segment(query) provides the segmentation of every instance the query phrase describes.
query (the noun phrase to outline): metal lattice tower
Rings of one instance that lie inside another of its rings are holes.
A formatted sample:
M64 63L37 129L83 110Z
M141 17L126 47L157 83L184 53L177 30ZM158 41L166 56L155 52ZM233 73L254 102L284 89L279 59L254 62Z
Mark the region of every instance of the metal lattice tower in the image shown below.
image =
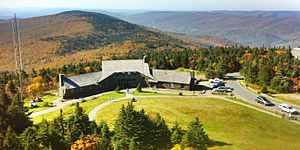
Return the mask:
M19 78L20 97L20 100L23 101L23 93L22 76L23 67L22 60L21 42L20 34L20 30L19 19L17 19L16 14L14 14L14 18L12 20L13 38L13 44L15 57L16 71L17 74Z

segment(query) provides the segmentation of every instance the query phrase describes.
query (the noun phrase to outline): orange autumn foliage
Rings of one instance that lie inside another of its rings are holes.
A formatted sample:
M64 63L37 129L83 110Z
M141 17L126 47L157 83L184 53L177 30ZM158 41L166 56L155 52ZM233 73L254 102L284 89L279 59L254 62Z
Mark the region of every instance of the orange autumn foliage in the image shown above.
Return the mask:
M90 66L86 67L84 69L86 73L90 73L92 70Z
M87 136L82 139L75 141L75 143L71 145L71 150L91 150L95 149L96 145L96 143L101 141L101 138L100 137L88 135L89 136Z

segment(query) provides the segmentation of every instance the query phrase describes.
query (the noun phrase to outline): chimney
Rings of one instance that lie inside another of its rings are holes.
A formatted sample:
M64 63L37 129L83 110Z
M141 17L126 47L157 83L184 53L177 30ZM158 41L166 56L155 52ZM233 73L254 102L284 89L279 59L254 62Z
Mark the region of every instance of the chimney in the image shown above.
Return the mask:
M195 78L195 74L194 70L191 70L190 72L190 76L191 78Z
M149 60L147 55L146 54L143 58L143 62L146 63L148 63Z
M63 82L64 74L59 74L59 87L65 86L64 85L64 80Z

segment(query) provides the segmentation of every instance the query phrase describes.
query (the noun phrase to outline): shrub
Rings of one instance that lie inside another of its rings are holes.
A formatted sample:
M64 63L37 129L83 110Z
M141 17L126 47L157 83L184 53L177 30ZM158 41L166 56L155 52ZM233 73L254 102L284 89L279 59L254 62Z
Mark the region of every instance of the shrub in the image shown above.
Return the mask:
M131 102L134 103L132 102L137 102L135 98L132 98Z
M267 93L268 91L267 86L262 86L261 91L261 93Z
M142 92L142 86L140 82L139 82L136 89L138 92Z
M118 86L115 88L115 92L119 93L120 91L120 86Z
M101 139L100 137L92 136L89 135L87 136L82 139L78 140L73 144L71 146L71 150L92 150L96 148L96 145L98 148L101 144Z

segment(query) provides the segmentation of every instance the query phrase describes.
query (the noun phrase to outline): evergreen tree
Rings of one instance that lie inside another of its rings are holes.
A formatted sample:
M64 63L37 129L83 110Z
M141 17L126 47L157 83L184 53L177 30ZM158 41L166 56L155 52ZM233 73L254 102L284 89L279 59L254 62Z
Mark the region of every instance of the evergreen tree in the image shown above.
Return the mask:
M155 129L154 127L155 137L154 141L155 143L155 149L164 149L168 148L168 150L171 146L171 141L170 139L171 133L167 125L166 124L164 119L157 113L155 118L154 121Z
M106 122L102 122L101 125L100 127L99 125L99 127L101 131L101 135L102 143L104 144L101 144L105 147L107 148L105 149L112 149L111 136L111 132L110 134L109 128Z
M29 117L25 114L25 110L23 107L23 103L20 101L19 100L18 94L14 97L12 98L7 95L4 90L5 89L1 87L0 92L0 131L1 133L5 133L8 126L10 126L12 130L18 134L22 133L25 128L26 128L33 124L32 123L29 119Z
M5 90L7 94L11 97L12 97L18 92L17 88L13 82L13 81L10 80L10 82L9 80L5 87Z
M142 92L142 86L140 82L139 82L136 88L136 91L141 92Z
M183 137L182 144L183 148L190 147L194 148L197 150L206 150L210 143L211 142L204 130L203 127L197 116L197 118L189 123L187 132L185 134Z
M38 130L36 127L37 126L31 126L33 127L29 127L25 129L23 133L19 136L21 140L23 149L26 150L32 150L30 149L38 150L39 148L39 143L36 138Z
M121 110L115 123L115 130L114 128L115 133L114 137L115 149L129 149L129 146L132 140L134 140L135 148L138 149L153 149L154 143L153 139L155 139L154 133L153 129L155 128L154 123L150 121L149 116L146 115L143 109L139 111L134 110L134 105L133 107L132 103L128 103L128 106L123 106Z
M171 141L173 145L180 144L182 140L182 138L184 134L183 130L181 128L178 123L179 122L175 122L175 123L172 129L171 130L172 134L171 137Z
M11 127L8 127L6 131L5 137L4 137L3 141L0 141L1 142L3 142L2 146L4 150L18 150L22 149L21 143L17 135L13 130Z
M264 65L266 64L262 64L259 69L258 75L259 85L262 86L269 86L271 81L273 78L274 73L272 69L272 66L268 64Z
M76 141L82 135L87 135L92 133L93 131L93 129L91 129L89 120L88 116L84 113L82 107L79 106L79 102L78 104L77 102L74 115L70 116L67 122L68 122L68 130L70 141Z

